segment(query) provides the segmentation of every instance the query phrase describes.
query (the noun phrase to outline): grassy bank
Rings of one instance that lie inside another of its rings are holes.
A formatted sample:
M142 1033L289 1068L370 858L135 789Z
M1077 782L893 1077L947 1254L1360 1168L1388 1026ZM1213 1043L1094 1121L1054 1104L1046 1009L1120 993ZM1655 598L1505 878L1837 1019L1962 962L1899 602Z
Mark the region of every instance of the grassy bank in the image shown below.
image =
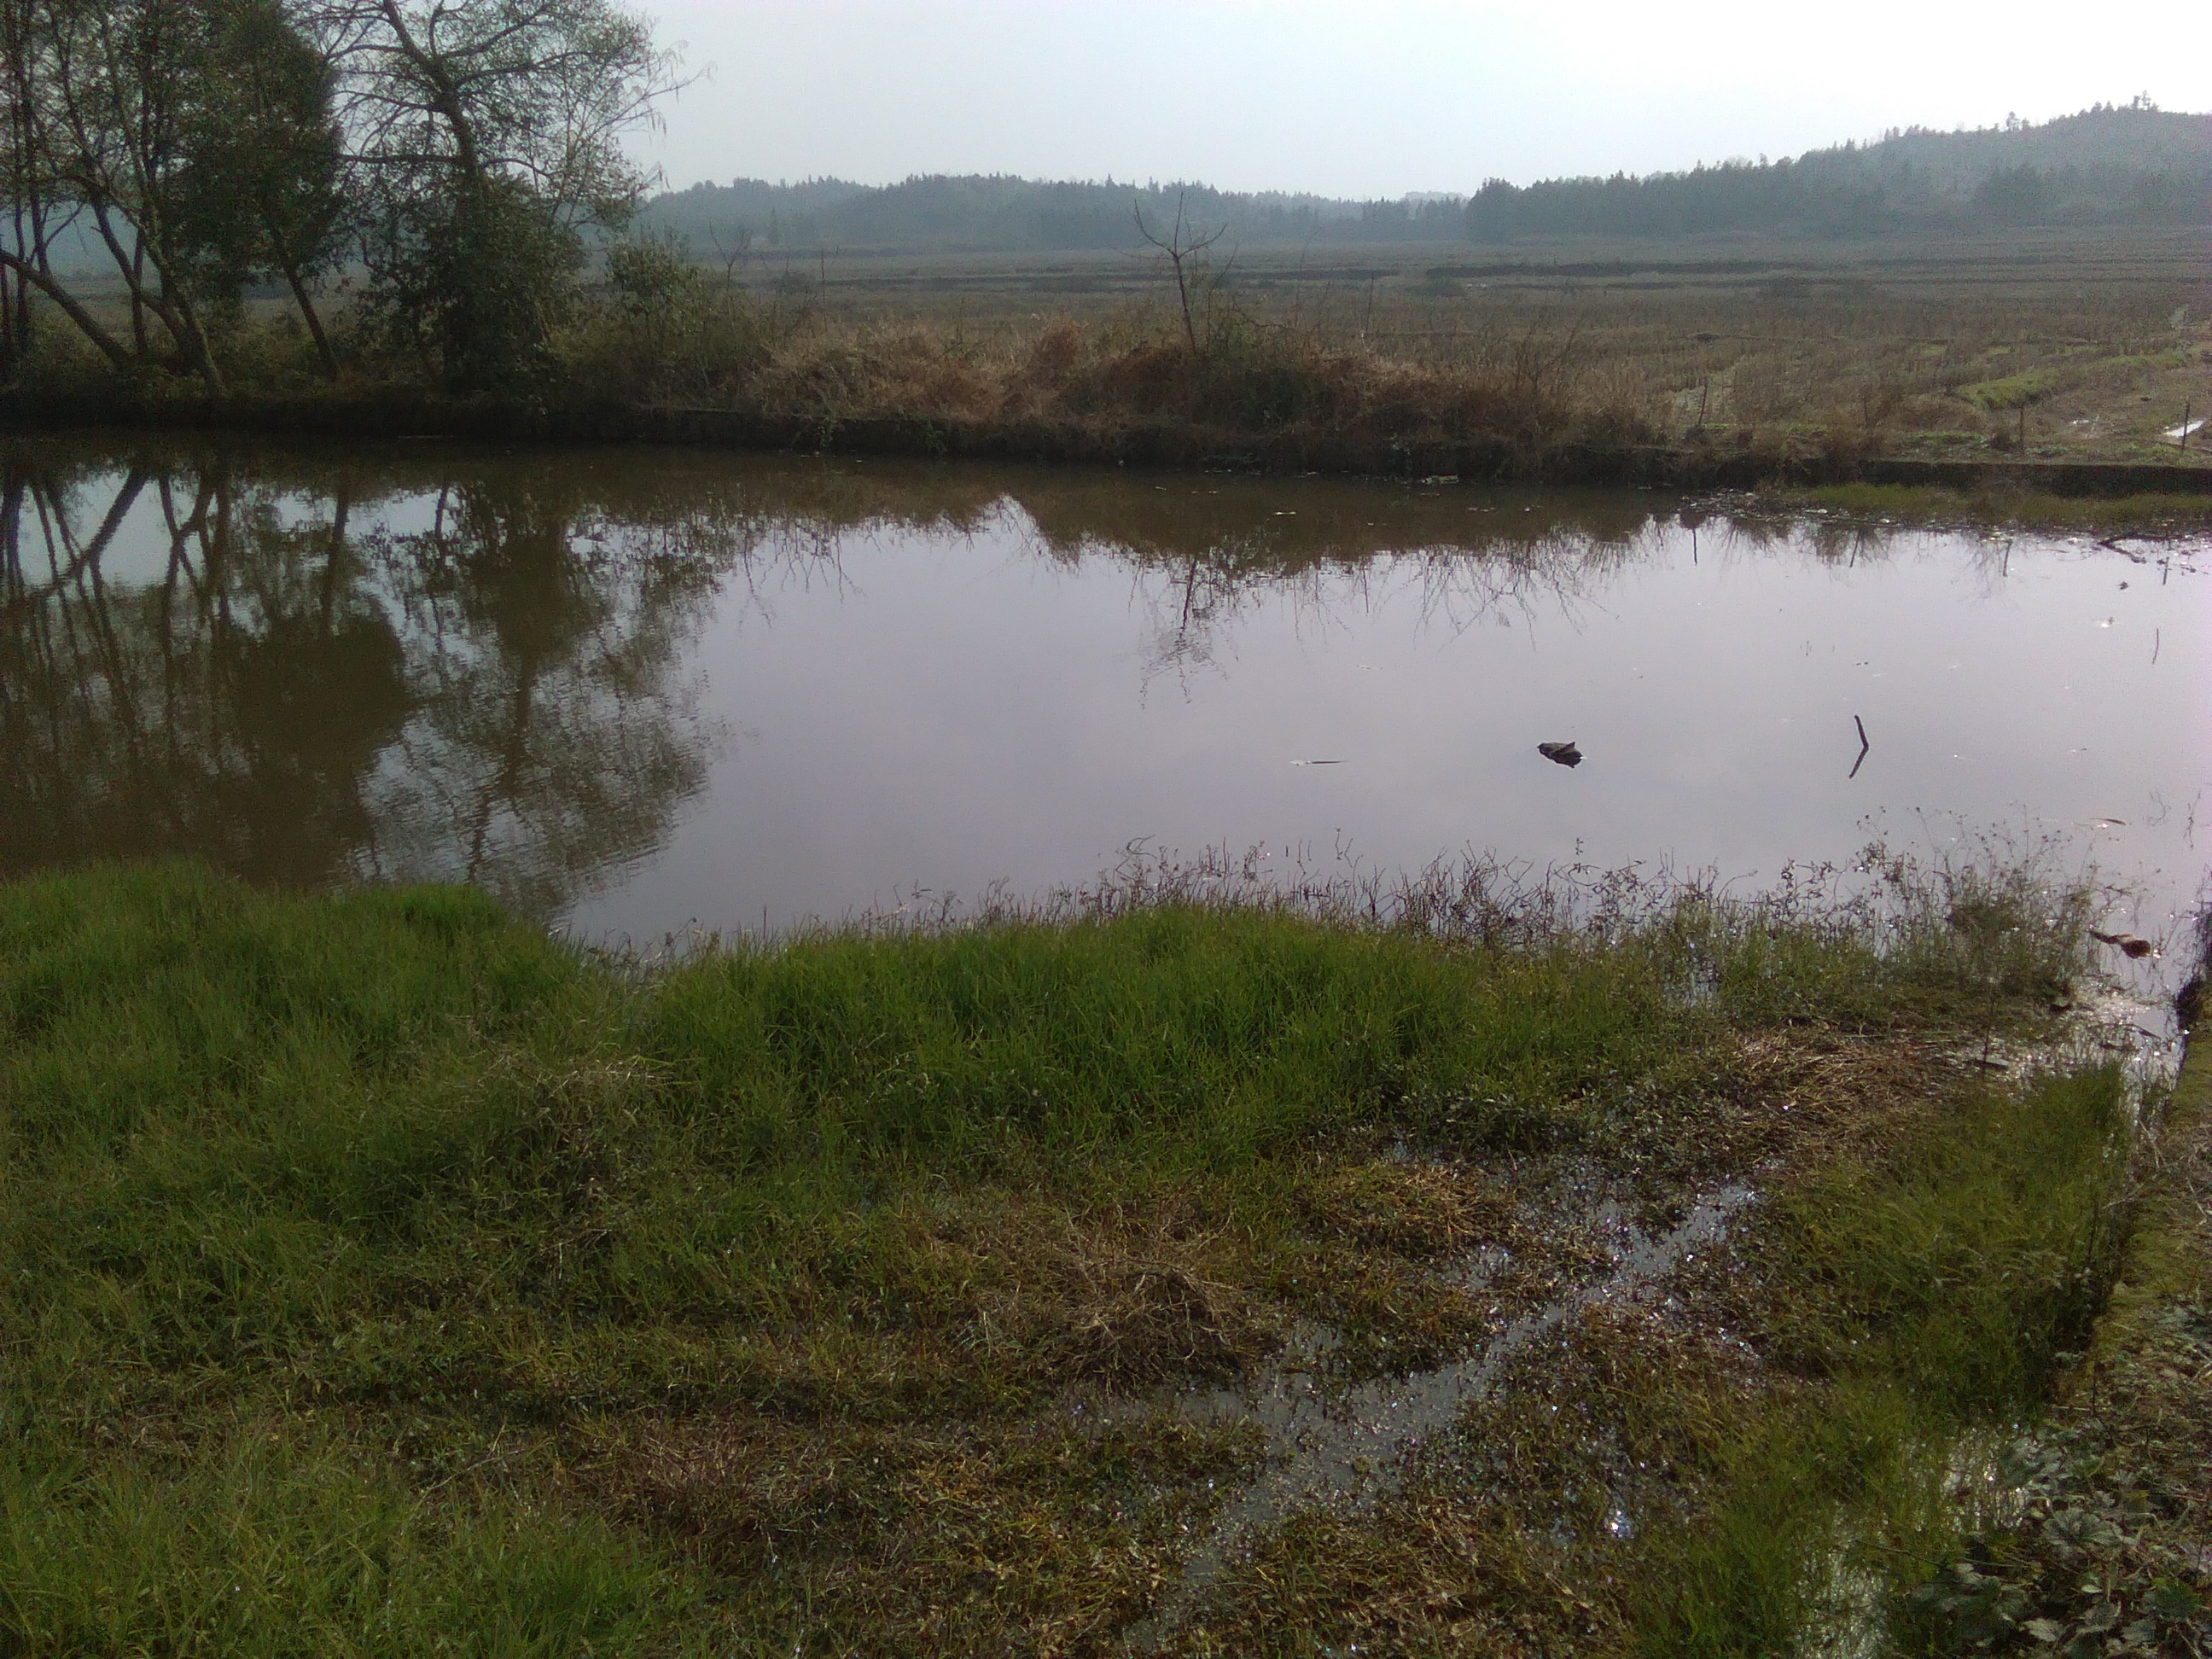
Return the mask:
M1762 489L1748 503L1730 501L1732 510L1746 515L1770 515L1786 521L1823 520L1875 527L1903 526L1970 529L2009 528L2045 534L2079 531L2116 544L2130 540L2157 542L2201 533L2212 521L2212 494L2149 489L2124 495L2063 494L2041 487L2032 474L1998 472L1976 487L1939 483L1905 483L1866 482L1808 487Z
M1205 275L1186 319L1167 273L1142 261L823 258L812 281L793 268L719 276L665 258L643 263L648 283L580 295L543 364L499 397L439 397L425 365L397 360L336 313L343 369L334 385L283 313L247 310L222 344L233 394L215 398L155 368L121 380L51 328L0 404L18 420L234 425L348 434L621 439L874 453L1577 483L1743 487L1768 479L1851 483L1876 461L1935 466L2092 465L2198 473L2204 460L2162 435L2209 401L2206 328L2193 249L2149 234L2126 243L1541 246L1492 262L1456 248L1348 250L1323 264L1265 249ZM2156 489L2154 478L2100 483L2084 473L2066 494Z
M1263 1454L1256 1428L1148 1406L1152 1385L1256 1378L1325 1326L1329 1387L1420 1371L1567 1297L1574 1307L1372 1503L1294 1512L1258 1532L1159 1640L1172 1650L1304 1652L1350 1637L1383 1651L1759 1652L1821 1614L1819 1568L1838 1552L1934 1562L1960 1533L1930 1474L1956 1438L2035 1413L2101 1305L2128 1231L2126 1103L2109 1069L2000 1088L1967 1055L2042 1034L2084 957L2085 899L2037 873L1893 869L1878 906L1729 905L1695 891L1583 905L1431 884L1383 915L1158 890L938 932L836 934L714 950L653 969L578 955L456 890L262 897L187 867L83 873L0 890L0 1629L13 1652L1105 1652L1176 1583L1182 1559ZM1761 1192L1725 1249L1686 1261L1650 1302L1573 1300L1605 1267L1591 1193L1656 1231L1717 1182ZM1903 1620L1913 1574L1888 1572L1874 1615Z

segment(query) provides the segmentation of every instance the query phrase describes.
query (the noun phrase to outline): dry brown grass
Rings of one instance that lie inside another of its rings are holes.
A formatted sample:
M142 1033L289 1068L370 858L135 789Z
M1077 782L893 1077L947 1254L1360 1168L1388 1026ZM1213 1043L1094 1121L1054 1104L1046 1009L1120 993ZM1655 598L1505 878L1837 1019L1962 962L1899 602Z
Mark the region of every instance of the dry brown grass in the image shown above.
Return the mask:
M2212 404L2212 302L2196 252L2180 241L2149 235L2130 242L2045 240L1949 246L1621 244L1534 248L1498 259L1450 247L1371 251L1373 258L1327 270L1265 251L1244 258L1203 291L1194 353L1157 275L1139 262L939 261L936 267L854 258L799 300L764 291L752 299L760 356L750 367L714 375L697 352L678 354L662 395L712 397L781 418L1094 426L1169 423L1217 434L1328 435L1348 446L1486 441L1523 453L1547 447L1686 441L1943 456L2005 453L2150 459L2173 453L2158 436L2190 405Z
M1032 459L1494 477L1643 478L1663 451L1714 477L1844 470L1866 457L2205 461L2212 434L2186 454L2162 434L2212 406L2212 306L2200 246L2188 238L2146 233L2088 240L2063 234L1952 244L1597 243L1478 251L1462 245L1336 250L1324 266L1292 250L1254 250L1205 276L1188 328L1164 272L1127 258L826 257L816 281L701 279L656 312L587 301L559 342L553 377L484 419L532 429ZM307 347L262 306L224 346L240 396L217 401L221 419L476 431L421 383L422 366L359 355L337 388L319 386ZM15 392L24 412L174 421L218 417L188 386L117 388L62 330Z
M1299 1194L1309 1224L1323 1236L1334 1236L1414 1261L1465 1253L1481 1244L1511 1246L1525 1234L1510 1196L1488 1172L1461 1164L1391 1160L1334 1168L1316 1176Z
M938 1239L964 1282L981 1285L965 1340L976 1349L1006 1346L1040 1373L1062 1382L1133 1389L1180 1376L1229 1378L1273 1345L1273 1333L1239 1282L1239 1253L1216 1221L1212 1225L1187 1194L1170 1193L1147 1206L1115 1200L1085 1216L1020 1203L977 1217L956 1237Z
M733 1629L782 1629L803 1652L1061 1654L1105 1651L1118 1628L1139 1614L1175 1559L1180 1522L1203 1517L1212 1482L1233 1477L1247 1461L1243 1437L1174 1425L1091 1431L1084 1423L884 1426L731 1418L618 1424L586 1449L576 1478L580 1497L676 1543L726 1583Z

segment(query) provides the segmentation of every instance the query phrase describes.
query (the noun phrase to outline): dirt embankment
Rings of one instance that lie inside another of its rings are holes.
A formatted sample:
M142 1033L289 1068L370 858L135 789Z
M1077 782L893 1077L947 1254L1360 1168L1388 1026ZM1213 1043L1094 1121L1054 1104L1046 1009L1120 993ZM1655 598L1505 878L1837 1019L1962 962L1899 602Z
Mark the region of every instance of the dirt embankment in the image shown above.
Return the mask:
M2212 465L2179 456L2173 463L1925 459L1743 434L1670 443L1589 435L1534 441L1489 434L1395 434L1362 424L1338 429L1310 422L1255 430L1174 416L885 414L817 416L708 407L548 404L438 398L410 390L373 388L361 391L136 398L0 397L0 430L94 425L382 439L432 437L472 441L664 445L732 450L1509 483L1704 489L1861 483L1975 491L1996 488L2071 497L2212 493Z

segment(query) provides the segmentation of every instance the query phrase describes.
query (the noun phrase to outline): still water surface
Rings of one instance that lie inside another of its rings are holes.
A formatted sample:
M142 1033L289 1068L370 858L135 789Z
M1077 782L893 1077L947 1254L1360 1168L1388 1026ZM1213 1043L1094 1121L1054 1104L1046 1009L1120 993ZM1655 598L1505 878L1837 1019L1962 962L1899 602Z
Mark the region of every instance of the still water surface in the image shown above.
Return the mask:
M1528 861L1709 868L1756 887L1793 860L1846 860L1875 833L1925 853L1972 826L2057 835L2142 894L2127 924L2156 936L2196 897L2212 825L2212 549L2193 545L1765 521L1663 497L770 459L626 451L503 454L428 444L340 449L75 437L16 440L0 451L0 869L186 851L261 880L312 886L364 878L469 878L585 935L653 941L690 925L750 928L1091 879L1133 843L1391 872L1474 848ZM1587 757L1569 770L1535 749L1566 738Z

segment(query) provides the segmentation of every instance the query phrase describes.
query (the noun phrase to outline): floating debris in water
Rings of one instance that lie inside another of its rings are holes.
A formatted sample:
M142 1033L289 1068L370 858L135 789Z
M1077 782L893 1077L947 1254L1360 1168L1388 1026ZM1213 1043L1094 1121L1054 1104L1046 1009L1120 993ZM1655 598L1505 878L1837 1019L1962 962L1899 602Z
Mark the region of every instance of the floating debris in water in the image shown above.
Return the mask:
M1576 743L1572 740L1563 742L1542 742L1537 745L1538 752L1546 758L1558 764L1571 769L1581 765L1584 757Z

